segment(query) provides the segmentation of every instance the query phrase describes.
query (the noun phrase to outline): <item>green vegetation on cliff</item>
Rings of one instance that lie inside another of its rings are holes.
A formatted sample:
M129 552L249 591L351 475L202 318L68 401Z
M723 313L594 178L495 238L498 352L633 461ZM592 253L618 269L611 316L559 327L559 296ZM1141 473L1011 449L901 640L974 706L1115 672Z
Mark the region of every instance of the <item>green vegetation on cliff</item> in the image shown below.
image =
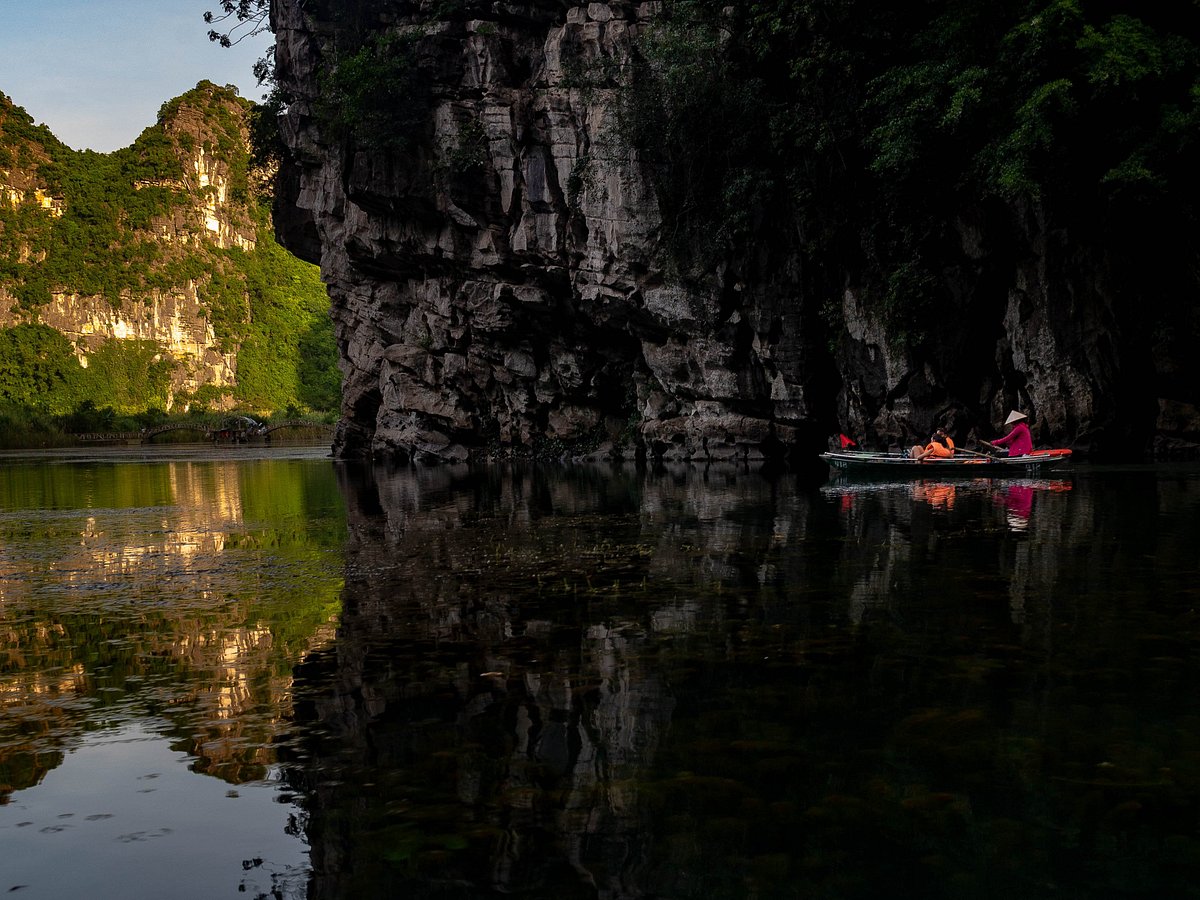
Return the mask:
M0 411L9 419L64 415L84 406L125 416L192 407L240 408L263 414L288 411L326 414L337 408L341 388L327 297L316 268L289 255L274 240L265 198L255 186L266 179L252 165L246 138L253 106L230 89L203 82L192 91L163 105L158 120L129 147L110 154L71 150L0 94ZM99 299L122 324L108 334L94 321L84 321ZM225 385L212 367L222 352L235 360L236 383ZM172 325L158 321L167 297L185 318ZM208 354L171 344L173 334Z
M203 273L202 258L168 253L151 228L154 222L190 202L174 144L161 125L145 130L132 146L109 154L73 150L51 138L35 144L41 131L30 128L26 112L6 104L0 111L0 135L9 156L28 160L18 169L53 206L48 208L28 198L0 205L0 284L10 289L24 308L31 309L49 302L53 291L103 297L117 304L123 295L169 289Z
M1081 0L1004 0L1000 2L896 4L879 0L760 0L732 5L720 0L672 0L638 42L639 55L626 84L622 133L652 165L674 247L686 269L771 235L770 221L802 236L812 271L826 270L835 288L847 269L867 277L872 296L900 334L924 334L944 302L946 269L962 260L962 227L1003 221L1011 236L1022 216L1047 217L1050 227L1070 230L1075 243L1134 264L1125 281L1137 296L1156 298L1173 283L1195 284L1197 199L1191 162L1200 134L1200 10L1193 4L1146 5L1136 9Z
M319 411L337 410L341 386L328 297L314 267L301 262L277 244L271 235L270 224L264 212L259 221L258 241L252 254L234 250L226 251L233 259L244 256L239 270L245 273L244 282L252 315L230 324L229 336L239 344L238 384L234 396L241 406L254 409L284 410L290 407Z
M51 414L66 413L82 400L83 371L76 360L69 340L55 329L40 324L27 324L0 330L0 408L28 408Z

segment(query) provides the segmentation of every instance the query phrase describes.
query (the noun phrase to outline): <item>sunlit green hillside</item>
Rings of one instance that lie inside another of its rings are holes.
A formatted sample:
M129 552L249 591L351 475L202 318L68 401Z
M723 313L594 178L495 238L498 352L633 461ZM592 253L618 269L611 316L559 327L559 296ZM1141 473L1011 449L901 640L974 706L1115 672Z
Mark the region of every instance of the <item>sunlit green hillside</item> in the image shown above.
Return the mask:
M72 150L0 93L0 417L18 421L108 410L111 418L238 408L260 414L326 414L338 406L340 383L327 297L316 268L291 256L274 241L264 187L270 178L253 167L246 136L254 105L227 89L202 81L194 90L163 105L158 120L129 147L108 154Z

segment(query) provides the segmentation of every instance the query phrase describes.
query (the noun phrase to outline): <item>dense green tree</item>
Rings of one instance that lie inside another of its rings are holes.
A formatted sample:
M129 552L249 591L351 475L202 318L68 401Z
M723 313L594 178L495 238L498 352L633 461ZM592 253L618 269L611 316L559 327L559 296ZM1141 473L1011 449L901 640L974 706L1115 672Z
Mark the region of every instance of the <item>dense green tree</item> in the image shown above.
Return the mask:
M317 112L334 131L365 147L403 151L409 149L426 124L428 109L428 76L418 68L419 35L388 32L372 32L352 42L323 74L321 82L321 99Z
M88 365L81 379L83 383L82 392L93 406L124 415L135 414L149 409L166 408L169 401L171 377L176 364L169 356L165 356L156 342L131 340L108 340L88 356Z
M230 348L238 348L238 379L232 396L244 408L279 411L292 407L321 411L336 410L340 397L340 381L328 297L315 267L297 260L274 241L267 212L260 210L255 251L228 250L221 261L227 274L212 278L205 295L214 314L210 319L218 335Z
M69 340L58 331L45 325L29 324L0 330L0 406L30 409L40 413L61 414L69 412L82 398L82 371Z
M738 243L740 216L783 211L796 225L815 267L829 262L879 274L874 296L898 324L920 331L922 313L940 293L940 275L953 251L952 222L966 211L1036 206L1051 212L1058 226L1074 228L1079 240L1109 246L1159 272L1163 284L1181 274L1178 260L1195 259L1197 198L1189 162L1200 134L1200 9L1193 4L1138 7L1087 0L1001 0L992 4L943 0L898 5L875 0L755 0L735 6L714 0L673 0L639 43L640 58L628 85L624 133L655 165L669 225L684 236L681 247L717 237L727 248Z

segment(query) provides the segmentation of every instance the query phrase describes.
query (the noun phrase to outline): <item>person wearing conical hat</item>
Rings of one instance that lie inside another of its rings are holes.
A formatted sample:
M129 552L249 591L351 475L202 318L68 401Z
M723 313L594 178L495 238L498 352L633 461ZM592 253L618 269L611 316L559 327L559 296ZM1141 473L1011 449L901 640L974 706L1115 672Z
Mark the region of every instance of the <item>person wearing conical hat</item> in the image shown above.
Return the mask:
M1027 416L1020 411L1012 410L1005 422L1006 426L1013 426L1009 434L997 440L990 442L993 447L1007 447L1009 457L1015 457L1029 454L1032 450L1032 439L1027 423Z

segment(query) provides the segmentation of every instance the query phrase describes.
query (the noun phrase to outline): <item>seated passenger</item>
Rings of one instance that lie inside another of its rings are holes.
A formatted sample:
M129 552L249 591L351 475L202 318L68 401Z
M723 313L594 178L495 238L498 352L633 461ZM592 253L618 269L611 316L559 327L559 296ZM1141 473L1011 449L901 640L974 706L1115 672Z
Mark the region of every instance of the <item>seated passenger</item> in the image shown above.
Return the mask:
M954 442L943 430L939 429L931 436L930 442L923 447L915 444L910 451L910 457L917 460L922 460L929 457L940 458L949 458L954 456Z

